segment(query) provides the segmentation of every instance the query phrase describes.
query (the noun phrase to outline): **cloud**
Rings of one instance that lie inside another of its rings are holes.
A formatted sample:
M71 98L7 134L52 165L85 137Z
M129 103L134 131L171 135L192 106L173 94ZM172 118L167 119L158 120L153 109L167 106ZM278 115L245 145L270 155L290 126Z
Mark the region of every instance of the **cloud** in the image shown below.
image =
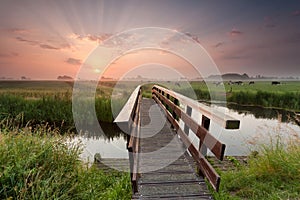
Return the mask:
M188 32L186 32L185 35L191 38L198 43L201 44L200 39L197 35L194 35Z
M0 57L5 58L14 57L18 57L19 55L19 54L15 52L10 52L12 53L0 53Z
M30 34L32 31L28 29L16 28L10 28L12 29L8 29L6 30L10 33L21 35Z
M217 48L224 45L224 42L219 42L213 46L215 47L216 48Z
M65 62L72 65L81 65L82 63L80 59L70 58L68 58Z
M292 16L300 16L300 10L296 10L292 12Z
M25 42L26 43L34 46L39 44L39 42L37 41L25 39L22 37L16 37L16 41L17 40L21 42Z
M39 46L44 49L57 50L61 49L60 48L49 45L45 44L40 44Z
M112 34L104 33L102 34L97 34L99 35L91 34L82 35L78 34L73 34L69 37L72 38L82 40L90 41L94 42L101 43L105 40L112 36Z
M15 38L17 41L26 43L33 46L38 46L43 49L54 50L58 50L70 48L72 47L68 44L61 44L56 46L48 44L43 43L43 42L27 39L26 39L23 37L17 36L19 37L15 37Z
M233 28L229 33L229 35L233 37L243 35L241 34L245 34L237 29Z

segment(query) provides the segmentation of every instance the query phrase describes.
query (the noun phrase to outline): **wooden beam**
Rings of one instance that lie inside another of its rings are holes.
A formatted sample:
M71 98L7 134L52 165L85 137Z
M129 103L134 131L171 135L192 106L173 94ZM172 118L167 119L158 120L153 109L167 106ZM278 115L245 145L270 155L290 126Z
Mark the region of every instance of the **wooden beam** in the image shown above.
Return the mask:
M219 175L211 165L192 143L189 138L183 131L180 127L177 121L173 118L171 113L167 110L166 109L158 98L159 97L153 96L153 98L160 106L164 111L167 117L167 118L176 130L180 138L188 149L192 156L196 162L198 167L201 171L201 172L207 179L210 183L216 192L219 190L220 181L221 179Z
M180 103L190 106L193 110L199 111L199 112L207 117L220 125L226 129L239 129L240 123L240 121L226 114L220 112L216 110L214 110L210 107L198 102L197 101L180 94L171 90L169 90L160 86L154 84L153 89L157 88L158 91L164 91L164 93L167 93L173 97L179 100Z
M131 121L133 116L132 116L134 111L135 111L134 107L136 106L136 103L138 96L139 95L141 86L139 86L141 85L137 86L135 90L134 90L124 106L114 121L114 123L122 123L127 122L127 123Z
M176 114L176 115L180 117L182 121L184 121L187 126L191 129L206 146L206 147L210 149L219 160L223 160L225 149L225 144L222 143L218 140L210 133L203 127L198 124L194 119L184 112L182 111L180 107L175 105L174 103L167 99L167 98L156 91L153 92L160 97Z

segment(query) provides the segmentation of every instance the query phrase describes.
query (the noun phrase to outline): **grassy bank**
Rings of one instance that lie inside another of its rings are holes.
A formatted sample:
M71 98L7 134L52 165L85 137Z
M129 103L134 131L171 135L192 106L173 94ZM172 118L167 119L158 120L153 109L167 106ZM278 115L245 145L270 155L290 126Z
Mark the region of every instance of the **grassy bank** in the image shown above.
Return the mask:
M224 82L224 85L217 85L213 82L207 82L200 81L196 82L191 82L189 87L185 84L181 84L178 81L177 84L166 83L162 85L170 85L171 89L179 93L192 98L196 98L197 100L210 101L211 99L216 100L222 99L223 100L225 96L228 103L236 103L242 105L248 105L279 108L286 109L293 111L300 111L300 81L295 81L285 82L280 85L272 85L270 81L258 81L250 85L246 82L242 85L231 85L230 86L228 82ZM151 85L145 85L144 88L148 90L142 93L146 97L151 97Z
M29 123L32 125L47 123L54 127L59 127L62 131L66 131L70 129L74 128L74 124L72 108L72 83L68 82L50 81L2 81L0 84L0 120L4 119L8 117L13 118L18 118L20 122L16 122L22 127ZM94 105L98 121L107 122L112 122L113 120L112 108L111 104L112 86L107 84L103 85L99 85L96 90L95 101ZM92 115L85 112L91 109L85 108L89 105L88 100L83 99L84 101L78 109L83 111L77 119L82 119L81 123L91 123L92 120L88 118ZM121 109L126 100L127 99L121 95L114 99L114 111L117 112Z
M38 124L47 122L55 127L59 127L63 124L64 131L74 127L72 108L72 91L73 83L68 82L50 81L2 81L0 84L0 120L8 116L15 118L15 117L22 113L23 124L29 122ZM225 82L224 87L218 86L211 82L191 82L192 90L185 85L179 83L175 84L165 82L166 84L172 85L174 90L184 95L194 97L200 100L210 100L211 98L218 99L218 95L225 96L223 88L225 87L227 102L232 102L244 105L257 105L267 107L274 107L286 109L294 111L300 111L300 91L299 93L300 82L287 82L281 85L272 86L270 82L257 82L253 85L243 84L245 85L229 85ZM113 82L106 82L97 87L95 99L95 109L98 121L113 122L113 117L111 107L111 97L114 90L114 112L117 113L123 106L130 93L130 83L124 83L115 88ZM77 119L82 119L82 123L87 123L91 122L90 113L85 113L86 109L87 103L83 102L79 108L83 111ZM151 98L151 90L152 84L143 85L143 96ZM208 85L212 92L211 95L208 90Z
M217 85L213 82L191 82L192 90L190 89L179 86L172 88L176 91L187 96L191 96L193 98L195 94L198 100L210 101L211 99L216 100L220 99L217 97L224 97L225 94L227 102L231 103L235 103L243 105L250 105L268 107L273 107L291 110L292 111L300 111L300 94L299 90L300 86L300 81L296 81L284 82L280 85L272 85L270 81L258 81L253 84L249 85L247 81L242 85L231 85L227 82L224 82L224 85ZM208 87L211 91L209 93ZM193 94L189 94L192 92Z
M221 172L221 187L219 193L214 193L214 198L217 199L281 199L299 199L300 193L300 141L293 141L288 145L282 145L279 140L269 146L263 146L258 154L249 158L247 165L237 165L237 167L234 171Z
M95 199L131 199L131 193L130 176L126 173L117 172L105 174L100 170L94 167L88 168L79 160L80 147L76 145L67 145L66 138L58 135L58 130L51 131L46 127L40 126L33 131L29 128L15 129L12 131L2 123L0 133L0 199Z
M296 111L300 111L300 92L295 92L275 93L262 91L252 92L245 92L241 91L239 92L234 92L228 95L227 100L229 102L233 102L237 103L241 105L259 105L265 107L269 107L284 108L290 110Z
M21 114L22 118L19 124L23 125L29 122L33 124L39 124L47 122L55 127L61 127L62 124L66 130L74 126L73 117L72 107L72 103L71 99L67 98L55 98L52 96L47 96L40 99L27 99L23 97L19 96L15 96L10 94L4 94L0 96L0 120L9 117L15 118ZM111 110L111 103L110 99L99 97L95 99L95 109L97 117L99 121L108 122L112 122L113 118ZM122 102L121 100L118 110L122 107ZM89 116L82 116L82 119L87 119Z

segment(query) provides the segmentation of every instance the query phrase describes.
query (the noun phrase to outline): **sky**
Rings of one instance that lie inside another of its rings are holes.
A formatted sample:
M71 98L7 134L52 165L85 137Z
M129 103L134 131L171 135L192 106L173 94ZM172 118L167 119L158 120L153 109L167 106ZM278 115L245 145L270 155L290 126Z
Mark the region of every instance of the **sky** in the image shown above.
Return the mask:
M152 0L46 0L0 0L0 77L12 78L17 79L24 76L34 79L55 79L61 75L76 77L82 66L97 47L104 44L109 38L128 30L147 27L158 27L173 30L183 34L202 46L217 66L221 73L246 73L250 76L262 75L267 76L300 76L300 0L282 1L274 0L270 1L246 0L211 1L197 0ZM182 72L180 76L197 78L190 64L169 52L165 53L159 50L140 50L133 53L124 54L113 62L105 71L104 75L108 77L118 77L138 66L145 68L144 75L151 73L158 78L167 76L158 70L151 70L150 63L157 65L163 64ZM99 55L98 59L104 59L103 56L111 56L108 49L106 55ZM115 43L112 48L120 48Z

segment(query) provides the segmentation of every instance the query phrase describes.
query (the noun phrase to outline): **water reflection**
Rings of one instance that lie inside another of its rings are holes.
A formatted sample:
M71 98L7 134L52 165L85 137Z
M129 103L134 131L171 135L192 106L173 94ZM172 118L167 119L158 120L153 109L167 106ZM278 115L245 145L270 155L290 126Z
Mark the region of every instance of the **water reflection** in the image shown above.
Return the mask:
M226 145L225 155L240 156L250 155L251 151L259 150L262 146L262 144L268 144L276 142L280 137L280 142L286 144L291 141L300 139L300 128L299 123L295 123L296 116L293 112L277 109L268 109L260 107L249 106L229 105L227 108L213 104L215 105L211 105L214 109L222 111L240 121L240 129L236 130L231 130L225 129L213 121L211 121L209 132ZM199 147L199 140L191 130L189 132L189 136L195 146ZM192 116L200 125L202 120L202 114L194 110ZM184 125L181 120L180 125L182 129Z
M98 124L86 126L81 126L82 129L79 134L80 136L81 137L82 137L95 140L104 139L102 140L113 141L114 139L118 139L121 138L126 139L126 134L124 134L120 128L115 124L113 123L103 122L99 122L99 124ZM101 128L103 132L99 132L98 125L100 125Z
M279 138L281 143L286 144L294 140L299 140L300 136L300 126L290 121L291 112L281 110L282 112L278 110L274 109L268 109L260 108L254 112L254 110L245 112L245 109L240 110L226 109L227 114L235 118L240 120L240 129L235 131L222 129L212 122L210 132L212 133L220 131L220 135L214 135L227 145L225 151L226 155L248 155L252 151L260 149L264 143L265 144L276 143Z
M268 144L273 138L280 137L284 140L289 141L287 140L300 138L300 126L293 123L291 123L292 117L296 115L292 112L276 109L267 109L259 107L249 106L230 105L229 108L225 108L227 114L235 118L240 120L241 124L240 129L236 130L226 130L219 125L211 121L210 131L214 136L226 144L225 155L249 155L250 152L260 147L260 144ZM119 128L116 124L100 122L100 125L105 134L101 133L94 127L90 126L74 138L74 142L81 142L84 147L83 152L81 156L82 160L93 162L95 153L100 153L101 158L128 158L128 153L126 149L126 136ZM201 114L196 112L192 112L192 117L199 123L201 123ZM199 145L199 140L190 132L190 137L196 147ZM223 110L224 110L224 107L216 106ZM182 129L184 124L180 122Z
M99 122L100 126L104 133L99 132L99 129L96 128L96 126L85 126L87 127L82 126L82 129L78 135L74 137L73 142L77 143L81 143L83 147L83 151L80 157L83 161L88 162L94 162L94 154L100 154L102 158L128 158L128 153L126 147L126 136L119 128L116 124L111 123Z
M282 109L268 108L261 107L257 106L244 106L236 104L230 104L226 106L232 110L237 112L239 114L243 114L247 115L250 114L255 116L255 118L260 119L272 119L276 120L280 115L281 121L282 122L295 122L296 113Z

